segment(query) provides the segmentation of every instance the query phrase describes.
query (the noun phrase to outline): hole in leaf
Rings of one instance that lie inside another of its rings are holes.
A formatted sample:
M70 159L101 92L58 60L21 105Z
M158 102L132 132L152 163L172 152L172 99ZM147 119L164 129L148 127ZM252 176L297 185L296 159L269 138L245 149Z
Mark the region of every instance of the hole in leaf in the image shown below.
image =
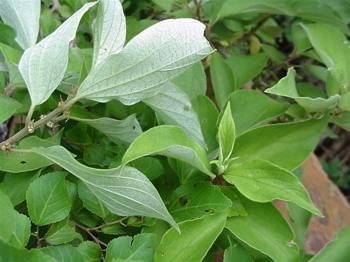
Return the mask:
M188 203L188 199L187 198L183 196L184 197L180 197L178 201L180 202L178 203L182 206L184 206Z
M21 161L20 164L26 164L28 162L24 161Z

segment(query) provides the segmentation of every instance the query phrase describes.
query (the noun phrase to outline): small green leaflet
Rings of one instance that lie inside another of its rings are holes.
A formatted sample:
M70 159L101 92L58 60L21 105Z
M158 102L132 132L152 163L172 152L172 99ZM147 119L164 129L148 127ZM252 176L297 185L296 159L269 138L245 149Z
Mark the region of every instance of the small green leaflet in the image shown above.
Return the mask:
M36 42L39 31L39 22L41 5L41 1L39 0L13 1L15 0L0 0L0 14L1 18L4 22L12 27L16 32L16 40L19 45L24 49L32 47Z
M25 51L19 63L19 69L29 91L33 106L41 104L46 101L58 86L63 79L68 63L69 43L74 39L81 17L98 2L92 2L86 4L68 19L58 28L51 34L32 47Z
M325 99L321 97L315 98L307 97L303 97L299 95L296 87L295 78L296 73L293 68L289 68L288 72L286 77L280 79L278 83L272 87L265 90L266 93L287 97L294 99L297 103L303 107L308 111L313 112L321 112L334 109L337 105L339 103L340 97L339 95L335 95Z
M78 239L82 241L82 236L78 233L75 231L75 227L74 224L73 224L68 221L65 220L58 223L53 224L49 229L45 235L45 239L49 244L54 245L59 245L67 243L72 241L76 239Z
M215 175L211 173L207 156L205 150L198 144L189 138L185 132L180 127L163 125L165 126L159 126L152 128L145 132L137 138L135 140L129 147L124 156L122 162L126 164L132 161L145 156L157 154L177 159L185 162L195 167L204 173L212 177Z
M224 175L224 179L228 182L236 186L239 191L248 198L253 201L260 202L270 202L273 200L278 199L294 203L316 215L321 215L320 211L313 204L307 192L297 177L287 170L281 168L267 161L257 159L244 161L238 163L232 162L231 166L227 169Z
M117 99L128 106L134 104L145 98L156 95L164 86L164 84L183 72L191 65L202 59L214 51L204 36L204 32L205 28L204 24L192 19L168 19L160 22L148 28L139 34L130 41L120 53L110 56L94 68L79 88L75 99L85 98L101 102L105 102L113 99Z
M93 63L95 66L111 55L117 53L122 50L125 41L126 35L126 24L125 17L123 12L123 8L119 0L99 0L99 7L97 16L96 21L94 33L94 42Z
M78 252L83 256L84 262L100 262L101 254L101 247L94 242L90 241L83 241L77 248Z
M65 177L66 173L62 172L54 172L52 173L46 174L34 180L29 186L26 196L28 211L32 221L37 225L46 225L57 222L62 220L68 216L72 206L72 200L67 190L65 182Z
M1 95L0 96L0 109L1 107L0 114L0 123L2 123L4 122L14 114L16 113L17 109L21 108L22 106L20 103L13 99L12 98Z
M179 224L181 232L181 235L173 229L169 229L164 235L156 251L154 259L155 262L173 262L196 261L202 261L209 250L217 238L221 233L225 225L227 213L218 213L202 217L203 218L183 222Z
M230 103L228 103L220 121L218 132L218 138L220 150L219 159L222 164L230 157L234 148L235 138L235 124L233 119L232 116L231 110Z
M122 216L146 216L153 217L165 220L175 228L178 229L178 226L168 212L162 200L157 191L150 181L140 172L136 169L129 167L120 167L113 169L96 169L85 166L75 160L71 153L61 146L55 146L48 148L33 148L32 151L48 159L62 167L84 182L93 194L113 213Z

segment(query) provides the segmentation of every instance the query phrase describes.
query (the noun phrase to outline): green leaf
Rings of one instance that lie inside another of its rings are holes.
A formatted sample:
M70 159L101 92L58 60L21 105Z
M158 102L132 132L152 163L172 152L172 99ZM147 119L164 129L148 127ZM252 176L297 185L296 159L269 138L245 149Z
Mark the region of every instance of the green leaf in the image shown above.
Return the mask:
M294 174L271 163L263 160L256 159L254 160L248 160L237 163L233 162L226 171L224 175L224 179L231 184L235 185L241 193L252 201L261 202L272 202L272 200L278 199L294 203L316 215L321 215L320 211L313 204L306 190L300 181Z
M161 121L168 125L177 125L183 128L189 136L196 140L202 147L206 148L206 146L198 117L196 113L193 109L192 104L189 98L186 93L172 84L168 83L165 90L152 97L144 99L143 102L152 108L157 114Z
M20 173L29 171L36 170L43 167L50 166L51 162L44 158L35 154L30 153L18 152L5 152L0 150L0 170L12 173ZM31 136L23 139L19 143L17 147L19 149L29 149L38 146L47 147L59 144L60 140L60 132L54 136L47 139L42 139L35 136Z
M210 65L210 74L213 86L213 89L215 94L215 98L220 108L223 108L226 103L229 96L234 90L235 86L234 77L233 73L231 69L224 59L219 53L216 53L211 56Z
M151 155L157 154L177 159L187 163L197 168L204 173L210 176L214 176L211 172L206 153L202 147L190 139L181 128L174 126L157 126L145 132L137 138L135 140L129 147L124 156L122 162L126 164L141 157Z
M65 183L65 172L54 172L42 176L34 180L30 185L27 191L26 197L28 209L29 214L33 222L37 225L45 225L57 222L62 220L68 216L72 205L72 200L69 195Z
M79 197L82 201L83 202L83 206L91 212L104 219L109 215L110 215L110 213L106 207L104 205L93 193L87 186L86 184L80 181L79 180L78 187L78 191Z
M156 251L154 259L155 262L172 262L195 261L202 261L205 256L213 244L224 228L226 221L226 213L216 213L218 214L209 215L202 218L183 222L179 224L181 232L181 235L173 229L169 229L164 235Z
M222 164L231 156L234 147L235 139L235 124L233 119L232 116L230 104L228 104L223 114L219 125L218 134L218 138L220 150L219 158Z
M86 4L72 16L68 19L57 29L51 34L32 47L26 50L23 55L19 64L19 70L27 85L33 105L39 105L46 101L58 86L63 79L68 63L69 43L75 38L76 30L83 15L92 7L97 3L95 2Z
M177 77L172 81L176 86L186 92L187 94L190 98L192 100L196 98L201 95L205 96L207 88L206 77L206 76L203 64L199 62L190 67L183 73Z
M312 262L333 261L347 261L349 257L350 253L350 246L349 242L350 234L350 227L345 227L347 228L340 229L340 230L335 238L335 239L330 242L315 256L310 260L308 261Z
M123 8L120 2L121 1L100 0L99 5L96 21L94 33L94 43L93 64L97 65L111 55L117 53L121 51L124 45L126 36L126 24L125 17L123 13Z
M110 56L91 72L82 84L77 93L77 99L85 98L95 100L101 102L105 102L111 99L117 99L127 105L132 105L147 97L155 95L163 88L165 83L172 79L183 72L191 65L199 61L212 52L212 49L203 35L205 27L202 23L192 19L168 19L160 22L150 27L131 40L120 53Z
M238 90L231 95L230 100L229 98L233 118L235 123L236 131L237 136L248 130L270 121L276 118L282 114L288 109L288 105L283 103L278 102L261 93L254 90Z
M85 241L81 243L77 248L78 251L83 257L84 262L100 262L101 256L101 249L96 243L89 241Z
M300 122L284 123L280 124L268 125L254 129L243 134L236 139L235 148L232 157L236 157L258 159L266 160L283 168L290 170L292 170L299 166L309 155L314 149L318 143L321 135L327 124L327 119L326 118L319 120L309 120Z
M248 216L240 216L229 218L227 219L226 228L231 232L239 239L253 248L256 249L272 258L276 262L289 262L299 261L299 251L293 239L293 234L288 224L272 204L264 204L252 202L241 196L241 200L248 213Z
M161 8L166 11L170 11L172 7L172 2L173 4L174 0L152 0L152 2L153 2Z
M215 213L222 212L230 208L232 205L231 201L223 194L218 186L213 185L209 183L202 183L193 185L189 184L179 187L175 192L176 198L170 206L169 209L176 221L182 221L199 218L209 214Z
M350 111L350 92L346 92L348 93L343 94L340 99L339 103L339 107L343 110L346 111Z
M39 0L20 1L4 0L0 0L0 15L3 21L7 24L11 26L16 32L16 40L23 49L27 49L35 44L39 31L39 26L40 10L41 4Z
M229 246L229 248L225 250L224 255L224 262L230 262L234 261L245 262L253 262L254 260L244 248L236 244L234 244Z
M52 225L44 237L47 242L52 245L59 245L67 243L72 241L76 239L78 239L82 241L82 236L78 233L75 230L75 226L67 221L62 221L60 222Z
M7 174L5 175L3 180L0 184L0 190L6 194L10 199L13 205L16 206L21 203L26 199L26 192L31 182L38 177L39 173L40 172L26 172L22 173L12 174Z
M318 0L310 0L306 1L294 0L247 0L243 1L239 0L227 0L224 4L220 6L220 10L217 15L217 19L235 15L244 15L260 13L263 14L271 14L293 16L298 16L310 21L318 22L319 21L332 24L337 26L345 31L347 30L342 20L337 13L330 9L328 5L322 3Z
M113 213L122 216L147 216L162 219L168 222L177 229L177 225L168 212L162 200L157 191L150 181L144 175L134 168L128 167L120 167L113 169L95 169L83 165L74 159L70 152L60 146L56 146L48 148L38 148L32 149L32 151L49 159L62 167L84 182L97 198Z
M350 74L347 69L350 62L350 53L349 44L345 35L337 28L333 26L325 24L320 23L316 24L302 24L302 26L306 32L309 38L312 45L320 56L324 64L327 66L330 73L337 81L340 84L339 89L343 92L350 89ZM325 37L326 36L332 36L330 37Z
M0 217L0 240L16 248L21 249L25 248L29 240L31 223L28 217L24 215L19 213L14 209L10 200L1 190L0 192L0 204L1 208Z
M0 95L0 105L1 109L0 114L0 123L2 123L4 122L8 119L14 114L15 114L18 109L22 106L20 103L13 99L9 97L7 97Z
M133 238L129 236L125 236L119 237L114 239L109 243L107 248L105 262L121 261L130 261L130 262L134 261L153 262L153 257L154 251L158 244L156 235L151 233L144 233L133 236Z
M80 118L73 115L69 118L77 121L82 122L96 129L105 135L113 142L117 144L121 142L125 144L129 144L134 141L135 138L139 136L142 132L140 125L136 117L136 115L132 115L123 120L118 120L110 118L103 117L103 118L92 119Z
M340 99L339 95L332 96L327 99L320 97L315 98L307 97L300 96L296 87L295 79L296 71L291 67L288 71L287 76L283 78L276 84L272 87L265 90L266 93L282 96L294 99L297 103L303 107L308 111L313 112L321 112L334 109L337 105Z

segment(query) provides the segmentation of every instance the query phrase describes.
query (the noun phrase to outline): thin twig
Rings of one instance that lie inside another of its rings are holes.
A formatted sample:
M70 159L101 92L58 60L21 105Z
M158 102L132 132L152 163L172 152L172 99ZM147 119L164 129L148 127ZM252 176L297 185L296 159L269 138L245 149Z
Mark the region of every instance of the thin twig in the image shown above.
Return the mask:
M75 222L73 222L75 226L76 226L84 231L99 245L104 247L105 249L107 246L108 245L104 242L98 239L91 231L92 230Z

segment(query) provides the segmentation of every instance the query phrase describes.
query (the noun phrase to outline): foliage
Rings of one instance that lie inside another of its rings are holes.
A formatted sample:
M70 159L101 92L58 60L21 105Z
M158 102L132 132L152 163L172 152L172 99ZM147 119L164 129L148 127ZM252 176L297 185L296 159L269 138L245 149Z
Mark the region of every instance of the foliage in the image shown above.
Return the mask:
M350 53L347 39L350 6L347 1L302 0L99 0L95 2L84 0L36 0L20 1L0 0L0 123L12 118L9 138L0 145L0 261L142 261L305 261L308 256L303 251L305 229L311 215L323 216L294 172L313 151L331 123L350 131ZM349 230L345 229L311 261L344 261L349 254ZM293 223L288 223L272 203L276 199L289 202Z

